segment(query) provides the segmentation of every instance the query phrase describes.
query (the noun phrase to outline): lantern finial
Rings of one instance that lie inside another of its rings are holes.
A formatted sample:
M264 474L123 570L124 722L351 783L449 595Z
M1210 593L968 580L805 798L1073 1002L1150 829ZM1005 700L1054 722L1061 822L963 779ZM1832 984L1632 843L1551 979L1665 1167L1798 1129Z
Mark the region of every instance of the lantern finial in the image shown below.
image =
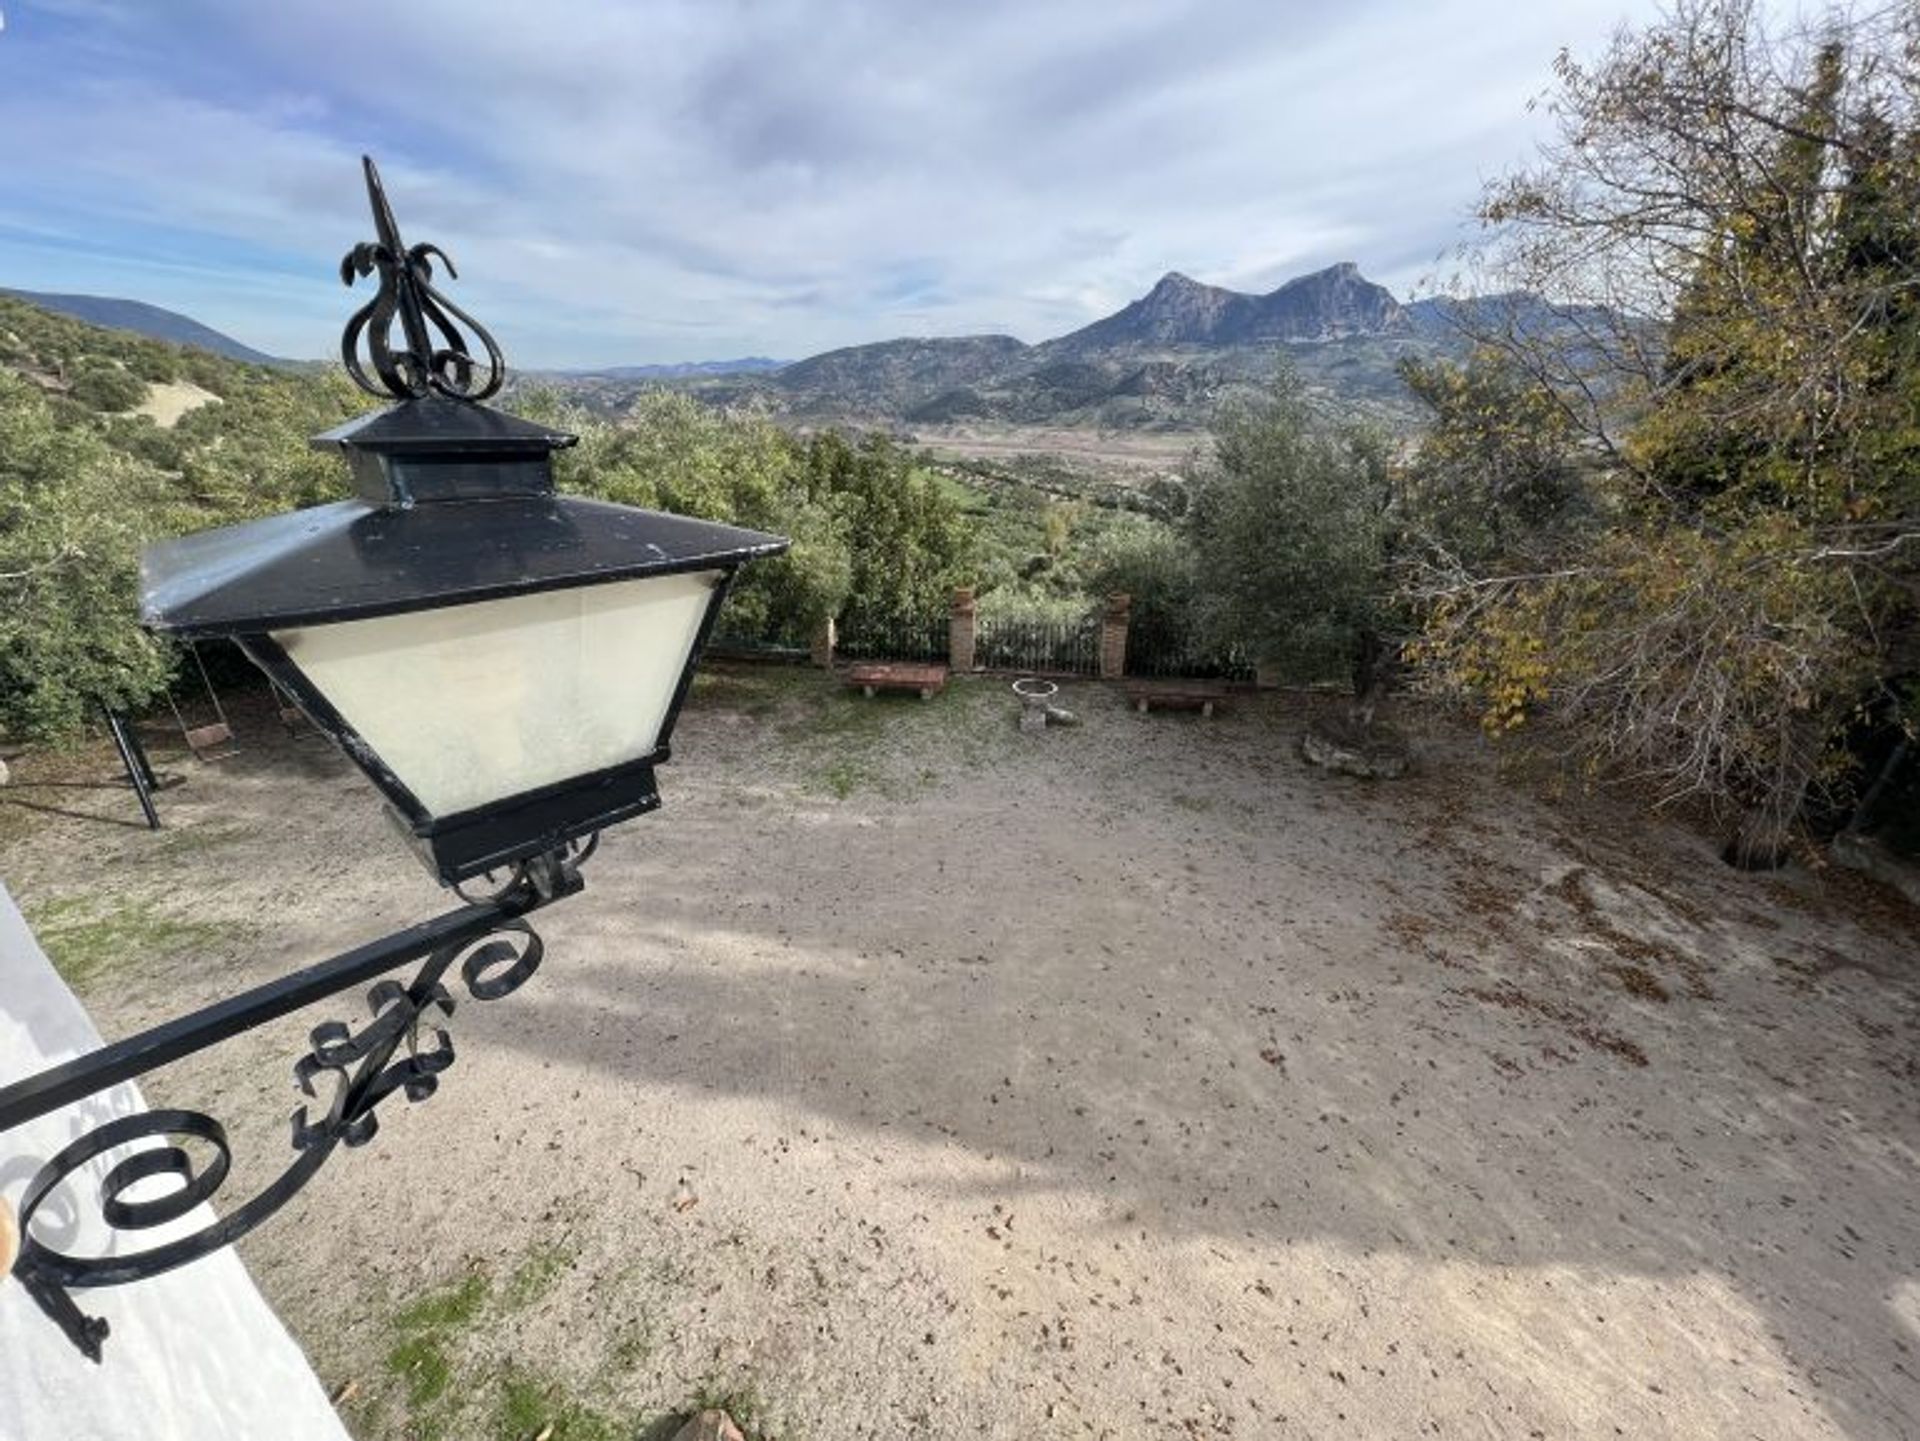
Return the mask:
M364 391L405 401L434 393L456 399L481 401L498 392L505 378L504 358L492 336L479 323L434 289L432 259L437 256L451 276L458 276L450 258L431 242L405 248L372 157L363 156L366 184L378 239L356 245L341 261L341 280L351 287L356 277L379 272L378 293L351 317L342 336L342 358L349 375ZM462 324L474 334L486 351L484 366L471 355ZM370 378L360 355L362 338L374 378ZM392 331L396 320L401 328L401 347L396 350ZM434 345L434 330L445 344Z

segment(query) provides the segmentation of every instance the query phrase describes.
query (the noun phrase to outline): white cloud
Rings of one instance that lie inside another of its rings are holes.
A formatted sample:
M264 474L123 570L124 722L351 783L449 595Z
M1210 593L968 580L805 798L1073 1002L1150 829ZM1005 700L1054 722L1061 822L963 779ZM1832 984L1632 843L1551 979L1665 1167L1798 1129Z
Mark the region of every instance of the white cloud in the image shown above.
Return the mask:
M273 278L210 294L204 284L96 256L99 284L166 305L192 294L196 316L273 350L324 353L323 314L350 308L328 278L339 253L369 232L355 162L363 147L378 155L404 230L444 245L462 267L455 293L526 364L640 361L758 352L790 355L897 334L1006 330L1034 340L1095 319L1175 267L1204 280L1260 287L1341 258L1404 290L1455 235L1482 178L1521 157L1541 120L1524 109L1562 44L1591 52L1623 15L1621 0L1518 6L1494 0L1349 5L1058 0L1054 3L609 3L416 0L344 18L337 4L205 0L162 7L85 5L36 34L20 15L0 40L0 164L9 176L7 208L47 229L99 229L97 250L163 240L180 263L199 241L211 256L269 255ZM35 286L34 258L72 280L76 257L17 239L5 247L9 283ZM8 76L9 49L32 42L49 58Z

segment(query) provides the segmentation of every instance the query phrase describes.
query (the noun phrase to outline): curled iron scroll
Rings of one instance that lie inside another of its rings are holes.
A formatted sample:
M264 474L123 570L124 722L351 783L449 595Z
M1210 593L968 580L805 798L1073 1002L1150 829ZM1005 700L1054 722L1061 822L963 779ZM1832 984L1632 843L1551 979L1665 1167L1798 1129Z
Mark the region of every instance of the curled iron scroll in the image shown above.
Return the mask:
M356 1030L339 1021L325 1021L309 1032L309 1050L294 1064L294 1081L307 1097L319 1099L315 1081L330 1076L335 1084L316 1115L303 1105L292 1115L293 1162L272 1182L204 1228L141 1250L94 1255L70 1254L34 1235L34 1213L93 1161L136 1143L145 1143L110 1166L96 1192L101 1217L111 1230L124 1234L176 1221L216 1194L228 1177L232 1156L226 1128L202 1112L170 1109L139 1112L116 1118L82 1135L45 1163L27 1186L17 1214L22 1248L12 1270L96 1361L105 1325L79 1313L62 1288L122 1284L170 1270L235 1241L282 1208L339 1146L356 1147L374 1138L378 1105L398 1090L411 1102L431 1097L455 1053L441 1021L451 1016L455 1004L442 978L455 969L474 1000L491 1001L509 995L534 974L544 954L540 938L524 920L507 920L478 940L433 952L409 983L383 978L366 993L370 1018ZM139 1184L164 1177L173 1183L156 1194Z
M457 399L484 400L498 392L505 379L504 355L482 325L437 291L432 282L435 257L457 278L451 258L430 242L405 247L372 158L362 157L377 239L356 245L340 262L343 284L378 272L378 292L349 319L340 343L343 363L357 386L370 393L406 400L434 393ZM484 362L472 355L468 330L485 351ZM397 348L393 331L396 321L401 329Z

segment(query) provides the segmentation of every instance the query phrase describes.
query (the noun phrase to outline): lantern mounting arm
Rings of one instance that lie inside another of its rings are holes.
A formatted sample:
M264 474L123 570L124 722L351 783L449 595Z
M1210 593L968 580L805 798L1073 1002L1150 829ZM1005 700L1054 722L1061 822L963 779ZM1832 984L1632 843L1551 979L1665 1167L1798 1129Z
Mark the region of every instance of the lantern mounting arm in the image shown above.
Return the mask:
M541 964L543 944L524 917L583 888L578 869L598 837L518 862L499 889L453 910L0 1088L0 1134L367 982L368 1019L356 1024L329 1019L309 1031L309 1048L292 1066L295 1084L315 1104L298 1106L291 1117L292 1162L272 1183L201 1229L136 1252L83 1256L64 1253L33 1235L34 1211L100 1156L138 1141L154 1143L128 1152L99 1181L99 1216L115 1233L133 1233L177 1220L214 1195L226 1179L232 1157L223 1125L201 1112L165 1108L121 1115L92 1127L41 1165L22 1195L18 1217L20 1248L10 1272L86 1356L99 1363L108 1323L81 1313L68 1290L141 1281L197 1259L239 1239L291 1200L341 1143L352 1149L374 1139L378 1106L398 1090L412 1103L431 1096L455 1052L444 1023L456 1006L444 979L454 967L472 999L491 1002L517 990ZM160 1176L178 1181L161 1195L134 1198L136 1184ZM386 974L418 960L419 970L405 983ZM212 1156L199 1165L182 1142L196 1142ZM330 1093L315 1084L331 1079Z

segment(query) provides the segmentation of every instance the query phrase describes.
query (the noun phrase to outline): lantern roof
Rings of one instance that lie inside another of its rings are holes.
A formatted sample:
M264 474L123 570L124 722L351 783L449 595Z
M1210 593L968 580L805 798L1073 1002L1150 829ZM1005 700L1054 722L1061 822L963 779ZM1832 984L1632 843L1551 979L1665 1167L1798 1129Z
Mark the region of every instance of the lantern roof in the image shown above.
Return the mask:
M493 336L434 287L435 261L454 273L448 257L432 244L405 246L371 158L363 168L378 239L354 247L340 265L343 282L378 274L378 292L352 316L341 339L342 360L355 384L394 403L323 432L311 444L344 457L359 498L163 541L146 549L141 564L141 620L154 631L188 638L251 634L471 603L540 591L697 570L723 569L788 548L784 538L728 525L555 493L550 455L575 443L577 436L484 405L505 381L505 363Z
M479 403L429 394L354 418L311 438L313 449L349 454L354 451L376 454L434 454L464 458L540 455L575 445L578 437Z
M723 524L572 496L536 494L400 507L353 499L168 540L147 548L141 567L141 621L153 631L189 638L254 633L475 602L524 593L696 570L731 568L749 559L781 553L789 545L785 538Z

